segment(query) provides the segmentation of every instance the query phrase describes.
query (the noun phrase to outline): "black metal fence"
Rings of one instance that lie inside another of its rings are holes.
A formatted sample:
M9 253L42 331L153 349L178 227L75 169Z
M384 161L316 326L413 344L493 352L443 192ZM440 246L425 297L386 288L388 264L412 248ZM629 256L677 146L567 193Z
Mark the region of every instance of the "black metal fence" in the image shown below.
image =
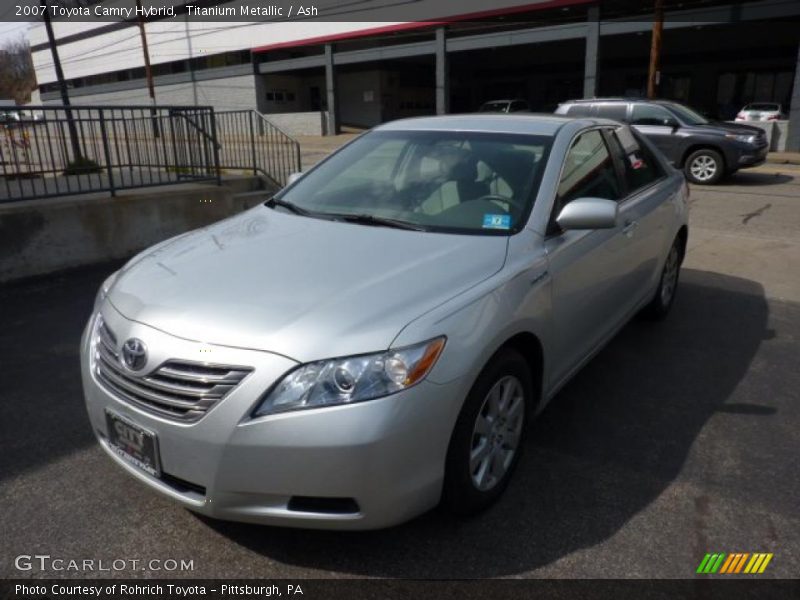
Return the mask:
M219 180L218 142L213 111L210 107L83 106L70 108L42 106L29 108L29 116L22 118L16 113L6 113L0 129L0 200L18 200L94 192L112 192L129 188L163 185L201 180Z
M235 111L217 111L215 115L221 143L220 150L220 162L224 169L252 170L253 173L270 178L275 183L281 186L285 185L290 174L300 171L301 160L299 143L256 110L237 110Z
M210 107L156 106L43 106L26 108L29 116L22 118L16 113L0 113L0 161L0 202L109 191L114 196L118 190L182 183L189 181L220 181L222 174L230 170L251 172L270 179L277 185L285 184L290 173L301 170L299 144L256 111L216 112Z

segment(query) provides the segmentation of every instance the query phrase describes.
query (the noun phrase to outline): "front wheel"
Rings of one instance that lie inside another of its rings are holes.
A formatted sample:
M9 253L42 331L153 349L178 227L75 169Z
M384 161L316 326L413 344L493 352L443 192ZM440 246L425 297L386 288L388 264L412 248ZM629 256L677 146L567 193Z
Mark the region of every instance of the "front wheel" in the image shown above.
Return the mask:
M454 513L464 515L474 514L488 507L501 495L508 483L520 456L528 411L532 404L534 391L530 370L526 362L517 351L506 349L497 354L482 371L466 399L452 435L447 457L443 495L443 504Z
M677 238L670 249L660 278L659 285L653 298L644 311L644 315L654 320L659 320L665 318L671 309L676 294L682 257L682 245L679 237Z
M685 161L684 172L687 179L692 183L703 185L709 185L717 183L725 173L725 168L724 161L720 153L714 150L708 149L700 149L690 154Z

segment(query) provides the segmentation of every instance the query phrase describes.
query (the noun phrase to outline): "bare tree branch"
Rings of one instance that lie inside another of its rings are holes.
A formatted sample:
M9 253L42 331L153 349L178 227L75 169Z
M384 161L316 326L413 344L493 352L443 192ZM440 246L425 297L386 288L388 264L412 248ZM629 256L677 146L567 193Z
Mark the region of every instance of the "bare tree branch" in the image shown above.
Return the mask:
M21 37L15 40L8 41L0 50L0 97L15 99L17 103L29 102L31 93L37 86L36 78L31 55L30 46L27 39Z

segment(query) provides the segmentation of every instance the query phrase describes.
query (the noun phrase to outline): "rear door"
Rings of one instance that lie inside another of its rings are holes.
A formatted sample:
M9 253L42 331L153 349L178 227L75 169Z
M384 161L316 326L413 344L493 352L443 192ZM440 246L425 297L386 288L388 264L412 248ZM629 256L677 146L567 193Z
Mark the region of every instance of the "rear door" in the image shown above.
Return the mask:
M646 300L656 285L668 240L671 234L670 195L676 193L679 186L665 186L666 172L647 146L637 138L627 126L606 130L606 137L623 179L624 195L619 208L623 231L629 240L626 258L629 263L626 269L629 279L626 293L631 294L632 301L636 304Z

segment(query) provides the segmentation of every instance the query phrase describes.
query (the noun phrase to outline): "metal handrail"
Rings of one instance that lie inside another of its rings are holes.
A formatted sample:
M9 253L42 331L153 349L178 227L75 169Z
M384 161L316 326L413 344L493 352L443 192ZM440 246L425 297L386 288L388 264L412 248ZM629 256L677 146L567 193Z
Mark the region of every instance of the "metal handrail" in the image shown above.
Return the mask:
M42 198L94 192L110 192L112 196L123 189L182 183L188 181L220 181L219 146L213 108L208 106L87 105L69 106L24 106L31 118L19 119L14 108L3 109L4 120L0 122L0 202Z
M299 142L264 115L253 109L243 109L230 111L219 111L215 113L220 143L220 164L222 169L242 169L266 177L279 186L285 185L291 173L299 171L301 167L300 150Z
M117 105L51 106L26 106L25 110L42 118L19 121L8 119L0 124L0 202L107 191L113 196L118 190L203 180L221 182L222 169L244 170L267 179L277 186L286 185L290 174L301 170L299 142L256 110L216 111L210 106Z

